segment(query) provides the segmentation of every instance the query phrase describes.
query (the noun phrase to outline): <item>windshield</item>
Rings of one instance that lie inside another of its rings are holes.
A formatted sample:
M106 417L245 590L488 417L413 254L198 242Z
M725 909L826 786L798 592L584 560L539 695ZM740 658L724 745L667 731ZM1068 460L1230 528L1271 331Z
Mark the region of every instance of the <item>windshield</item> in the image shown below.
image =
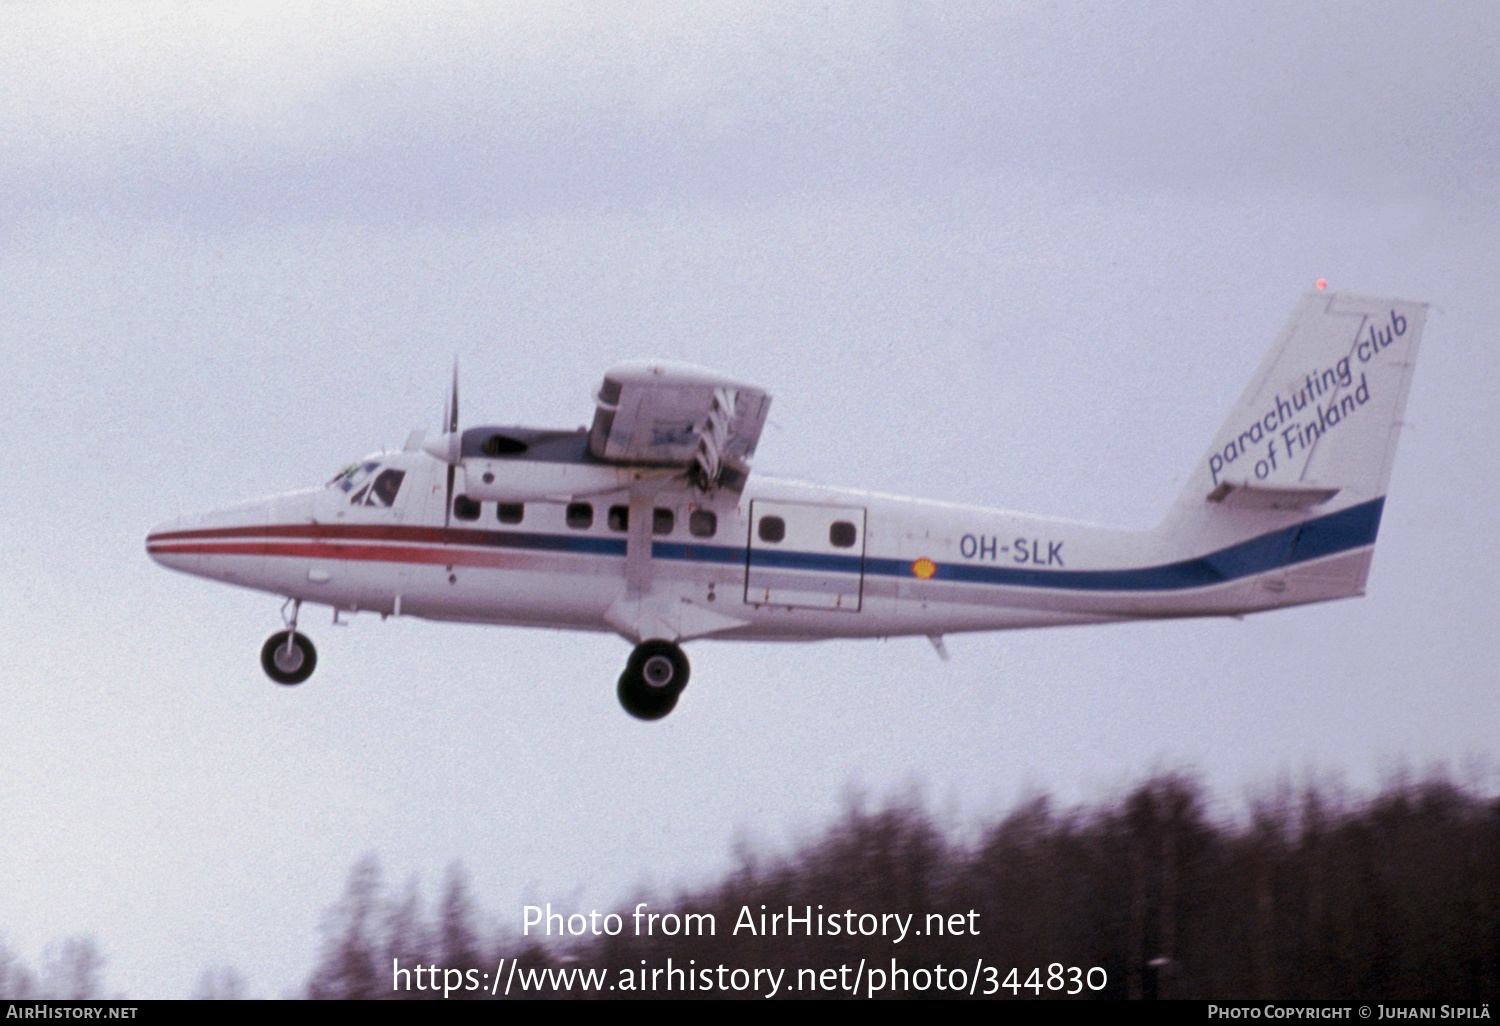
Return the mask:
M326 487L351 494L349 504L388 508L393 505L405 476L405 471L393 468L382 469L380 460L370 460L350 465L333 478Z
M379 467L379 461L370 460L359 463L355 463L348 466L327 483L326 487L339 489L346 493L365 482L371 473Z

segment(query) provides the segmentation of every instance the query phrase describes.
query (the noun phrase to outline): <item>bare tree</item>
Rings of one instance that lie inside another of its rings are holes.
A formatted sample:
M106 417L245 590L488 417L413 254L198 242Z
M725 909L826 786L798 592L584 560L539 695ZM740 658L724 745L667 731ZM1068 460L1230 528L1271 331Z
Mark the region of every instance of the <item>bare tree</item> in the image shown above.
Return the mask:
M52 999L78 1001L98 999L102 991L102 971L105 960L91 936L65 939L56 956L49 959L42 976L41 995Z
M199 979L193 993L193 1000L245 1000L248 996L245 981L237 971L228 967L215 967L205 970Z
M445 969L454 969L466 973L480 966L479 943L473 927L473 906L468 889L467 877L460 865L456 863L449 866L440 912L439 937L442 963ZM453 996L473 996L472 991L456 990Z
M342 900L332 911L324 923L325 947L323 958L308 987L308 996L314 999L365 999L383 996L374 957L379 948L373 935L375 913L380 887L378 863L373 855L368 855L357 863L352 871Z
M33 974L6 945L0 944L0 999L29 999L37 996L37 981Z

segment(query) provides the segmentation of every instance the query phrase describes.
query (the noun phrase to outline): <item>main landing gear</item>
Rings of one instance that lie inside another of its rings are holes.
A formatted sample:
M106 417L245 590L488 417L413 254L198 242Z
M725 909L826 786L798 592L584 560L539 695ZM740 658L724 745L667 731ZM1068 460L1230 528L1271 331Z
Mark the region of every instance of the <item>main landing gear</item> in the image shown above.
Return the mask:
M672 711L689 677L689 663L681 648L674 643L662 640L650 640L635 647L619 680L617 695L622 705L629 714L643 720L658 720Z
M266 642L262 649L261 660L264 671L276 683L288 686L298 685L308 679L315 669L317 657L315 648L309 638L296 631L297 617L300 610L300 599L291 599L292 611L288 619L283 606L283 617L286 621L286 630L275 633Z

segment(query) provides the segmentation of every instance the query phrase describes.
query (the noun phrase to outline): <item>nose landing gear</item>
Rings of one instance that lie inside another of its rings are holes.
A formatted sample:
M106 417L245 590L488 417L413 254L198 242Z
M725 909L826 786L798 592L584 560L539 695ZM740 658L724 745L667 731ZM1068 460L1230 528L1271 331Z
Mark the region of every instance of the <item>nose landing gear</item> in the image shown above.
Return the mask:
M293 598L291 616L287 618L283 606L283 616L287 624L286 630L277 632L268 639L262 649L261 660L264 671L276 683L288 686L298 685L310 677L316 666L317 657L315 647L309 638L296 631L297 617L300 610L300 600Z
M677 644L661 640L645 641L635 648L619 681L617 695L624 709L636 718L649 721L659 719L671 712L688 681L690 668L686 656Z

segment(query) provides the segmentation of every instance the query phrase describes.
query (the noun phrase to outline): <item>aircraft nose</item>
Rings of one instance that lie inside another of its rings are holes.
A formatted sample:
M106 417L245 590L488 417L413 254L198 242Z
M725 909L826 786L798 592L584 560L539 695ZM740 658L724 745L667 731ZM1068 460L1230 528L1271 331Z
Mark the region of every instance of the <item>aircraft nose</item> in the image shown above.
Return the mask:
M186 536L195 529L201 517L179 516L161 522L152 527L146 536L145 543L147 553L158 564L175 569L180 568L180 557Z
M182 530L184 517L177 517L158 523L149 530L145 540L146 551L156 562L161 563L160 552L162 546L170 540L172 536Z
M157 524L146 536L146 550L153 560L165 567L218 579L226 568L223 557L243 555L246 543L263 535L274 500L261 499L210 511L180 516Z

